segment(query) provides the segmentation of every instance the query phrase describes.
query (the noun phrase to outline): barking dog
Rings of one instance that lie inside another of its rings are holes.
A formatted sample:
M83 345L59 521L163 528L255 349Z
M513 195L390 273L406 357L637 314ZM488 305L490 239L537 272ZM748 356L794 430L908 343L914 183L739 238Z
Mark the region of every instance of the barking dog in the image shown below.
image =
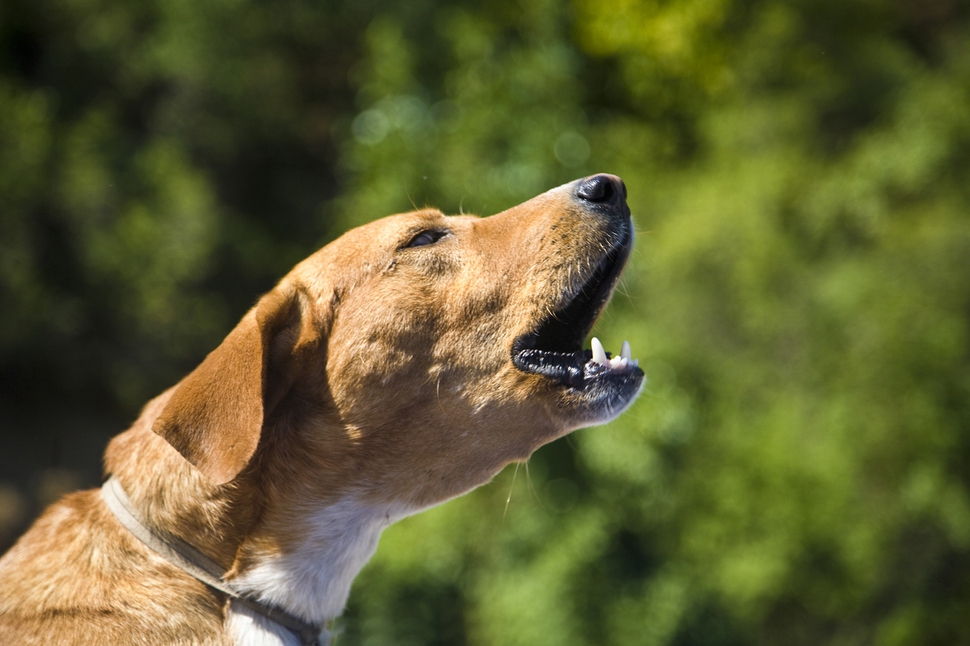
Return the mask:
M64 644L102 646L126 644L286 645L326 643L326 623L342 612L354 577L374 552L381 531L394 521L485 484L508 462L524 460L539 447L575 429L609 421L631 404L644 380L625 343L620 356L610 357L595 338L590 352L581 346L612 291L633 245L633 229L623 183L614 176L598 175L559 187L500 214L480 219L425 210L389 217L352 230L296 266L191 374L147 405L131 429L111 440L104 460L110 478L103 489L72 494L51 507L0 561L0 644Z

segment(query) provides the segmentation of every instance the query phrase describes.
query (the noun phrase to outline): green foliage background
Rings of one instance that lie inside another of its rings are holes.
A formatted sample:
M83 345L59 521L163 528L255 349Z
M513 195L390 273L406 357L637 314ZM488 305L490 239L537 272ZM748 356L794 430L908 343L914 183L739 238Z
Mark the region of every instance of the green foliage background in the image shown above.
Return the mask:
M377 555L355 584L341 644L957 645L970 643L970 32L970 8L958 0L589 0L367 1L254 0L10 0L0 7L0 541L7 546L39 507L68 486L96 484L99 451L148 398L174 382L217 343L252 301L295 262L348 227L417 205L490 215L573 178L605 170L625 178L640 238L631 265L596 333L612 348L628 337L650 382L631 412L607 427L579 432L538 452L526 466L506 470L485 488L387 530Z

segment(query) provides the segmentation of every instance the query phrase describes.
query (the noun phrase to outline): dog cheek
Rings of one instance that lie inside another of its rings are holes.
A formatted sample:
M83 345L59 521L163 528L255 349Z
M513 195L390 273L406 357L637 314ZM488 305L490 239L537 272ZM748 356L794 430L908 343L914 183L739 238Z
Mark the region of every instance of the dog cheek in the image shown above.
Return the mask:
M337 412L342 419L365 428L379 426L403 407L431 396L433 385L428 382L428 358L421 356L399 338L389 338L379 330L369 329L358 326L354 333L346 336L338 335L328 354L326 369L328 387Z

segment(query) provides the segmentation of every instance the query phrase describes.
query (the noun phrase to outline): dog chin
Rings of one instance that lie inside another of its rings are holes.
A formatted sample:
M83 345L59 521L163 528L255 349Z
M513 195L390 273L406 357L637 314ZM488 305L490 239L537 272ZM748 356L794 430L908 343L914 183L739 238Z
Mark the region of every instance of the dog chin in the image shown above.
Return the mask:
M587 377L579 388L568 388L563 395L563 407L569 416L572 429L603 424L612 421L627 409L635 400L641 391L646 380L643 371L634 366L627 370L612 370Z

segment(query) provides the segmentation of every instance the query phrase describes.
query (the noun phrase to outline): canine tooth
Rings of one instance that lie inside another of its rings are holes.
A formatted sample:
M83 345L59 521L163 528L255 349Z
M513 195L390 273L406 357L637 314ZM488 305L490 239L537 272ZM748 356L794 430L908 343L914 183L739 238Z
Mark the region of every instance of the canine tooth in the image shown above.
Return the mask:
M591 341L592 357L593 361L602 365L608 365L609 361L606 355L605 350L601 342L596 337L592 337Z
M620 353L620 357L627 360L632 360L631 350L629 342L625 340L622 345Z

